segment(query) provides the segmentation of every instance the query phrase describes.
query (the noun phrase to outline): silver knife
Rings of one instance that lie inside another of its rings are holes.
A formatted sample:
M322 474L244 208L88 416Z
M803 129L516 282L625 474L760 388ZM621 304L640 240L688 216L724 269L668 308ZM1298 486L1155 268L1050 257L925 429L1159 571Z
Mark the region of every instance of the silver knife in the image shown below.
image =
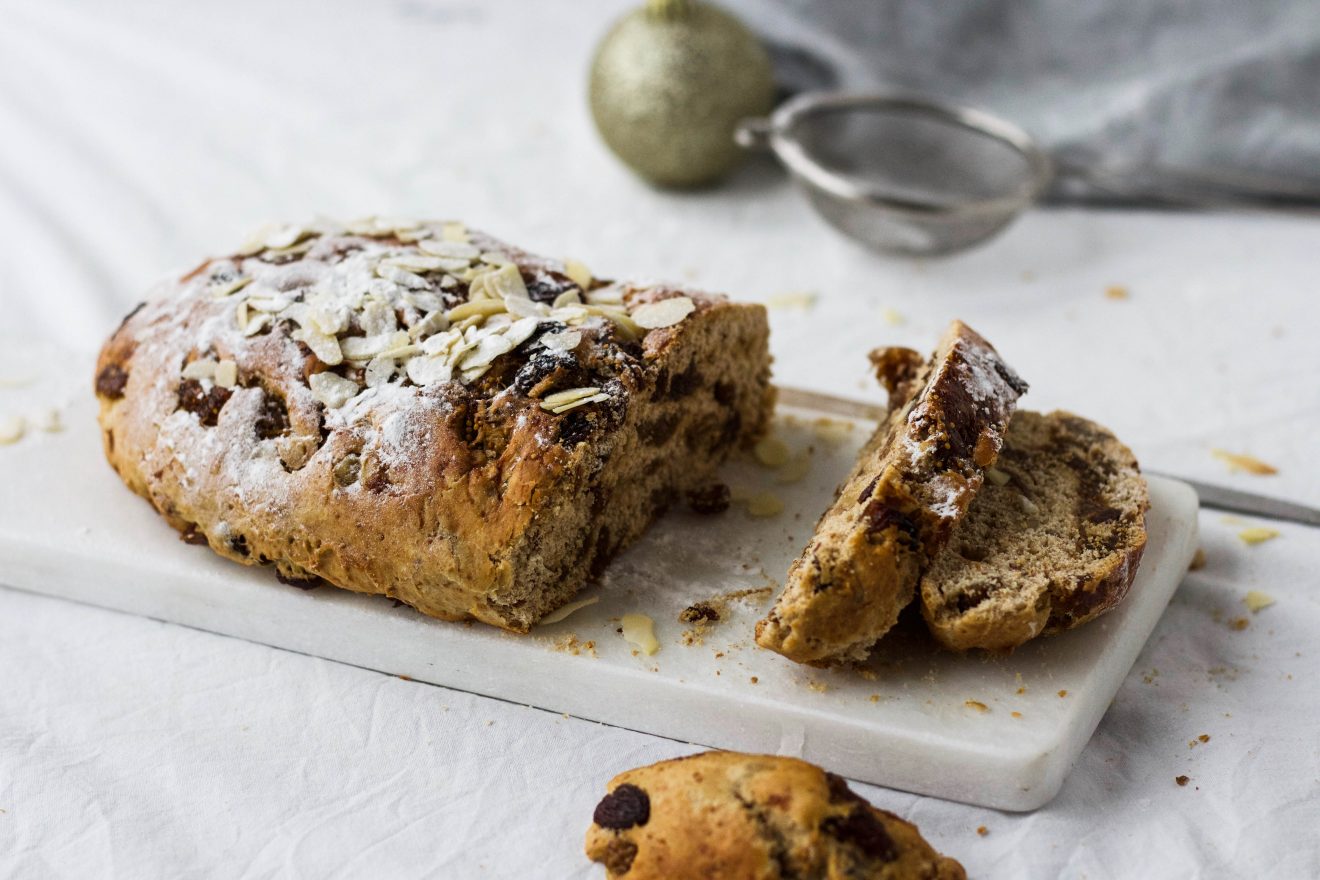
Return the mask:
M1197 492L1201 506L1209 508L1316 526L1320 526L1320 509L1293 502L1189 479L1177 475L1147 471L1145 472L1178 480L1189 485ZM785 405L813 409L844 417L877 421L883 419L887 411L884 407L866 402L792 387L778 386L778 400Z

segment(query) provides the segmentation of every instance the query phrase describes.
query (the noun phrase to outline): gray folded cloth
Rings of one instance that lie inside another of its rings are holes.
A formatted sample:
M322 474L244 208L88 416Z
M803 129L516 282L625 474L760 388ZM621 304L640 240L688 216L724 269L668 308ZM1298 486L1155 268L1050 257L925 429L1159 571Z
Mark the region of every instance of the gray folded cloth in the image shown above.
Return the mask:
M1315 0L985 0L723 0L774 45L778 69L790 88L833 86L853 90L885 88L917 92L989 110L1026 128L1051 152L1063 171L1048 197L1056 201L1158 202L1163 187L1214 182L1265 191L1293 189L1296 203L1320 205L1320 3Z

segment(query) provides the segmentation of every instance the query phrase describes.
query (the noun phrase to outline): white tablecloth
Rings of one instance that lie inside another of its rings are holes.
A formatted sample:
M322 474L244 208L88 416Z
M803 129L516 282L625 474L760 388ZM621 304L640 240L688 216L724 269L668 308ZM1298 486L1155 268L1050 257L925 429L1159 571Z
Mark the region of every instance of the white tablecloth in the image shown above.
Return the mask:
M580 257L603 274L674 278L758 300L802 290L819 295L815 308L772 313L779 381L847 394L870 394L864 352L885 341L928 347L949 317L963 317L990 337L1033 385L1028 406L1070 408L1112 425L1148 466L1320 504L1320 293L1315 284L1320 225L1276 218L1033 213L991 247L946 262L896 262L863 252L824 227L769 165L752 166L716 193L680 195L649 191L615 163L597 140L585 108L584 76L591 45L622 3L526 4L409 0L372 4L230 2L206 4L0 0L0 335L43 337L75 349L94 348L153 279L227 247L261 219L377 213L457 217L537 250ZM0 876L288 876L601 877L581 856L581 838L606 780L620 770L692 750L682 744L121 614L0 589ZM1207 567L1187 578L1058 799L1032 815L1010 815L862 785L866 797L910 819L975 877L1320 877L1319 530L1281 526L1278 539L1248 547L1219 513L1202 513ZM1248 452L1279 467L1274 478L1230 474L1211 448ZM1248 589L1268 592L1278 603L1254 615L1242 603Z

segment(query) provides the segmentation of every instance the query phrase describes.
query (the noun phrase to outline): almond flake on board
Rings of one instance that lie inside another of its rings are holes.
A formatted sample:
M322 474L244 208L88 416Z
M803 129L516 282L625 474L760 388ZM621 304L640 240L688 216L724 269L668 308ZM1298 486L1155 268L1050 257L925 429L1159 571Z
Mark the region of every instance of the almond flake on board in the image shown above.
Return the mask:
M565 259L563 263L565 275L582 289L587 291L593 280L593 276L589 268L579 260L573 259Z
M1270 540L1279 537L1280 533L1277 529L1257 526L1244 529L1238 533L1239 538L1248 545L1256 545Z
M8 445L18 442L24 435L26 428L26 423L22 416L5 416L0 418L0 445Z
M1277 468L1250 455L1234 453L1219 449L1212 449L1211 452L1213 456L1228 464L1232 471L1240 471L1256 475L1271 475L1279 473Z
M776 516L784 510L784 502L777 496L770 492L757 492L746 498L746 508L749 515L756 518L767 518Z
M660 649L660 645L654 633L654 622L652 618L643 614L631 613L623 615L620 621L624 639L635 646L639 651L648 656L656 654Z
M784 441L773 435L767 435L757 442L753 449L755 457L760 464L770 468L779 468L789 462L792 453Z
M1275 604L1276 600L1270 595L1260 591L1252 590L1245 595L1243 602L1251 613L1257 613L1266 608Z
M600 601L600 596L594 596L569 603L542 617L538 625L548 625L561 622L580 609L596 604Z

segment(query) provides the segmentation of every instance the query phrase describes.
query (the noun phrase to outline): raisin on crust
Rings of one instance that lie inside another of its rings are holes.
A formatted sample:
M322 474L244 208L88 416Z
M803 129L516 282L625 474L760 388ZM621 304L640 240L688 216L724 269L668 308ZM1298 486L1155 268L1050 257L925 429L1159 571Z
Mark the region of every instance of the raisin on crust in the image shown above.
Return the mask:
M798 759L727 752L708 752L627 771L611 780L609 792L597 807L584 845L589 858L606 866L607 877L631 880L686 880L690 878L738 878L742 880L840 880L865 877L881 880L961 880L967 876L959 863L934 851L914 825L873 806L850 790L844 779Z
M784 591L767 617L757 624L756 642L797 662L823 665L865 658L873 644L893 626L903 608L913 599L922 568L944 543L982 483L984 469L994 463L1017 398L1028 388L987 341L957 320L946 331L933 357L925 364L907 349L887 349L871 357L891 395L889 415L863 450L830 509L822 516L808 545L789 569Z
M1039 413L1020 411L1013 418L999 460L965 517L921 580L922 611L933 635L947 648L1009 650L1039 635L1063 631L1093 619L1118 604L1131 586L1146 543L1145 513L1149 505L1147 488L1133 453L1103 426L1066 412Z
M152 301L129 316L100 352L95 381L106 457L130 488L147 499L181 533L240 563L272 563L285 578L395 597L436 618L479 620L520 632L563 603L670 503L713 483L717 466L730 451L762 434L773 406L764 308L673 287L628 285L593 279L580 264L541 259L457 224L373 221L269 228L233 256L207 261L182 279L161 285Z

